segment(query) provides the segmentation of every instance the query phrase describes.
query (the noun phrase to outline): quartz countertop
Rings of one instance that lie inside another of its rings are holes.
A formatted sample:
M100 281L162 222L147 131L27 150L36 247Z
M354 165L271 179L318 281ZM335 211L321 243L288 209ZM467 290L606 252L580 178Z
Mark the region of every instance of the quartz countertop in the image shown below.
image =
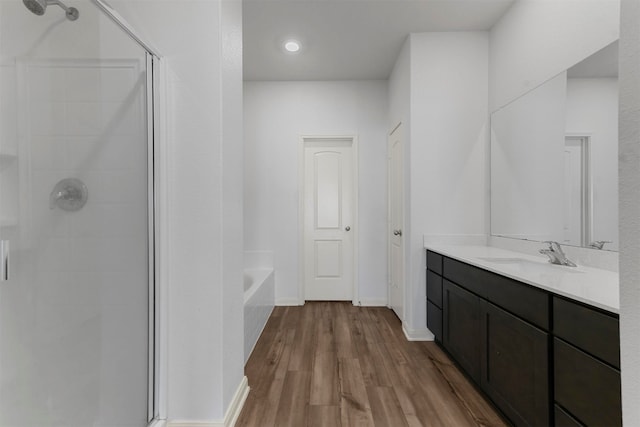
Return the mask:
M615 313L619 313L619 276L617 272L583 266L571 267L550 264L545 256L536 256L489 246L446 245L426 244L425 248L449 257L554 293L578 301Z

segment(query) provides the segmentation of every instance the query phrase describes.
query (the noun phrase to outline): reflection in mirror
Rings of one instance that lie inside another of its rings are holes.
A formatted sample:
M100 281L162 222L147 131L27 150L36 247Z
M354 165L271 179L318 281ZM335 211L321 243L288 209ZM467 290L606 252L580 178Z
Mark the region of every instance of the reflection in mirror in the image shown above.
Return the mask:
M491 234L497 236L539 241L552 240L565 244L608 250L618 250L618 70L618 44L615 42L498 110L491 115Z

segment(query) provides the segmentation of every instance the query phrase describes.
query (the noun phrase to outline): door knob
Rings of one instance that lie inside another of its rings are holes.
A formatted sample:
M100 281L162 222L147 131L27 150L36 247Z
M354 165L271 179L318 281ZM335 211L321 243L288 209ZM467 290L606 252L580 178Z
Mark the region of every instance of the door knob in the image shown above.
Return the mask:
M350 231L351 227L350 226L346 226L345 229L345 231L348 231L346 232Z
M402 231L400 230L394 230L393 233L396 236L402 236Z

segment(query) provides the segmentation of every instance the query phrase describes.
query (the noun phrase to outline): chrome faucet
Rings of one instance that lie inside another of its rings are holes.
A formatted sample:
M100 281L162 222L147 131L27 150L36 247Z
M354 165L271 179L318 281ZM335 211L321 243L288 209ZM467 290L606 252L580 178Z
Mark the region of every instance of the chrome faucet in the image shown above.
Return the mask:
M573 262L566 258L566 256L561 247L559 243L554 241L545 241L544 243L550 246L546 249L540 249L539 252L548 256L550 263L560 265L572 267L578 266Z
M613 243L610 241L594 241L589 244L589 247L597 249L602 250L605 244L608 243Z

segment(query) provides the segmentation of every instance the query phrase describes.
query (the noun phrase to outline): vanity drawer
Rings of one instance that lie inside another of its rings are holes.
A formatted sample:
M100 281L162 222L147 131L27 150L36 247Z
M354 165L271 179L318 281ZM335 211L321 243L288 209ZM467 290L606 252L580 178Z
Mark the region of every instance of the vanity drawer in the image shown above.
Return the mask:
M622 426L620 372L567 343L555 338L554 343L554 351L555 401L587 426Z
M442 311L439 307L435 306L432 302L427 300L427 327L435 336L436 341L442 342Z
M426 274L427 282L426 284L427 288L427 299L438 307L442 309L442 276L439 275L430 270L427 270L427 276Z
M545 330L549 330L549 293L497 274L445 257L443 263L443 277L485 298L491 302Z
M442 275L443 256L437 253L427 250L426 261L426 268L438 274Z
M553 331L555 335L619 369L620 365L620 355L619 322L618 318L570 301L553 296L553 314L554 318Z

